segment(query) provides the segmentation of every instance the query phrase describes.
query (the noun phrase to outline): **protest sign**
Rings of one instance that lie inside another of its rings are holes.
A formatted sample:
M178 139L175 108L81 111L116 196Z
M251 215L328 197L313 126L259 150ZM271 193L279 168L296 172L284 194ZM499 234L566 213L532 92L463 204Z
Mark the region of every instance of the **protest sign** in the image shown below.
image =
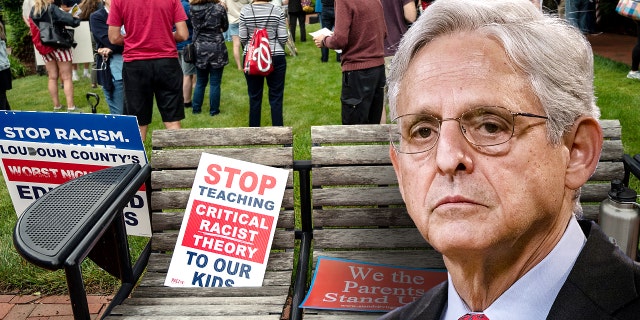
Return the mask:
M263 279L287 181L288 170L270 167L209 154L203 153L201 157L165 282L165 286L190 287L236 287L261 286Z
M310 290L301 305L302 308L377 312L385 312L389 311L418 299L431 288L447 279L447 274L445 270L407 268L320 256L316 264L316 268Z
M87 63L94 63L94 55L90 29L88 21L81 21L80 25L74 29L74 40L77 44L76 48L72 48L73 62L74 64ZM39 53L33 45L34 55L36 60L36 64L44 66L45 63L42 57Z
M54 187L85 174L113 166L132 163L146 164L147 160L135 117L96 114L56 113L42 112L0 112L0 161L2 165L2 172L17 215L21 215L29 205ZM134 196L124 211L128 234L150 237L151 233L148 204L144 184Z

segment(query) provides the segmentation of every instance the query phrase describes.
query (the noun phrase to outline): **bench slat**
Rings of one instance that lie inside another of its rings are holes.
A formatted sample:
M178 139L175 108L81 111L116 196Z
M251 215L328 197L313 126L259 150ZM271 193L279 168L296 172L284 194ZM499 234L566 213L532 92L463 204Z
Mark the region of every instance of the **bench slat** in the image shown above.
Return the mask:
M152 221L154 222L152 226L154 232L160 232L166 230L179 230L181 224L184 216L184 211L179 211L177 212L156 212L152 213ZM294 212L291 210L284 210L280 212L277 222L277 228L282 228L291 229L295 227L294 220Z
M170 188L186 188L190 189L192 187L196 171L195 169L178 170L164 169L165 170L151 172L151 184L155 189ZM290 168L287 183L287 188L293 188L293 170Z
M389 249L412 248L430 248L424 239L415 227L411 228L399 228L377 229L364 228L344 229L330 229L314 230L314 247L326 249Z
M160 304L148 305L123 306L115 309L113 313L120 312L135 316L172 316L180 318L184 316L189 317L193 317L208 316L214 314L217 316L227 316L231 315L240 316L263 315L266 313L270 314L274 314L279 317L282 312L282 305L268 304L254 305L247 303L240 305L235 304L223 305L202 304L198 305L164 305Z
M169 252L174 250L178 235L178 232L172 233L154 233L152 241L152 249L155 251L165 251ZM272 250L283 249L292 249L294 245L295 236L293 231L276 230L273 241L272 246Z
M267 271L291 271L293 268L294 255L293 250L286 252L271 252L269 256L267 267ZM152 253L147 266L147 272L166 273L167 272L171 257L168 254Z
M190 190L171 190L167 191L153 191L151 197L151 208L155 211L166 209L185 209L187 205L190 193ZM292 198L293 194L293 189L286 189L282 202L282 207L287 208L293 208L294 203Z
M279 167L291 166L292 153L293 149L289 147L285 148L280 147L276 148L233 148L215 149L211 148L207 149L174 149L152 150L151 162L153 169L171 169L196 168L203 152L236 159L270 166Z
M235 127L233 128L195 128L176 130L154 130L152 133L153 148L182 147L215 146L265 145L278 145L293 144L292 127L262 127L258 128L242 127Z

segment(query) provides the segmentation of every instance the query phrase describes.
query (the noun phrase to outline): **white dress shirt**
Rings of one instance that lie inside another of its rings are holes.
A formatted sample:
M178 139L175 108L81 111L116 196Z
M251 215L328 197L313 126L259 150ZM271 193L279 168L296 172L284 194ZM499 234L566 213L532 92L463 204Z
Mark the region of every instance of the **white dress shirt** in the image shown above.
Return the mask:
M539 263L518 280L483 312L490 320L504 320L508 319L531 320L545 319L549 312L556 297L567 278L582 248L586 242L586 238L575 217L572 217L564 234L553 250ZM441 318L443 320L455 320L464 315L472 312L456 291L449 275L448 288L448 301Z

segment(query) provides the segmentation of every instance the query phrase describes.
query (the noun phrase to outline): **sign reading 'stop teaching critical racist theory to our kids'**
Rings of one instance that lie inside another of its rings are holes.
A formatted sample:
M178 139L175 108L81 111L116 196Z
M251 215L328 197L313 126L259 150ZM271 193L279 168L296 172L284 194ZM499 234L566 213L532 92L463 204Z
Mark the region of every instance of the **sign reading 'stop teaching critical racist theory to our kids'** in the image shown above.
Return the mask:
M287 181L288 170L270 167L209 154L203 153L201 157L165 282L166 286L197 287L242 287L261 286Z
M447 279L447 274L445 270L420 269L392 266L320 256L316 264L316 269L309 292L300 307L305 308L379 312L386 312L416 300L431 288Z
M17 215L21 215L30 204L53 188L70 180L91 172L114 166L133 163L144 165L147 161L136 118L132 116L120 116L97 114L35 112L15 112L5 111L0 113L0 158L2 165L2 172ZM151 232L147 199L144 184L124 210L125 220L128 234L149 237Z

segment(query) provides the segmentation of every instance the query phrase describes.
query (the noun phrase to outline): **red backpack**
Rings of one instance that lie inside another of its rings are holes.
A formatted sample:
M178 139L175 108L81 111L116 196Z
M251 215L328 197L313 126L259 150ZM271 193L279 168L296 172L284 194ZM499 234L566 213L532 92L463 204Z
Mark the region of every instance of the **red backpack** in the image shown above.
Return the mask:
M274 7L272 6L266 26L263 28L256 27L247 48L244 64L244 72L249 75L266 76L272 72L274 68L273 66L268 34L266 27L269 25L269 20ZM253 12L253 5L251 5L252 10ZM254 20L255 18L255 12L254 14Z

